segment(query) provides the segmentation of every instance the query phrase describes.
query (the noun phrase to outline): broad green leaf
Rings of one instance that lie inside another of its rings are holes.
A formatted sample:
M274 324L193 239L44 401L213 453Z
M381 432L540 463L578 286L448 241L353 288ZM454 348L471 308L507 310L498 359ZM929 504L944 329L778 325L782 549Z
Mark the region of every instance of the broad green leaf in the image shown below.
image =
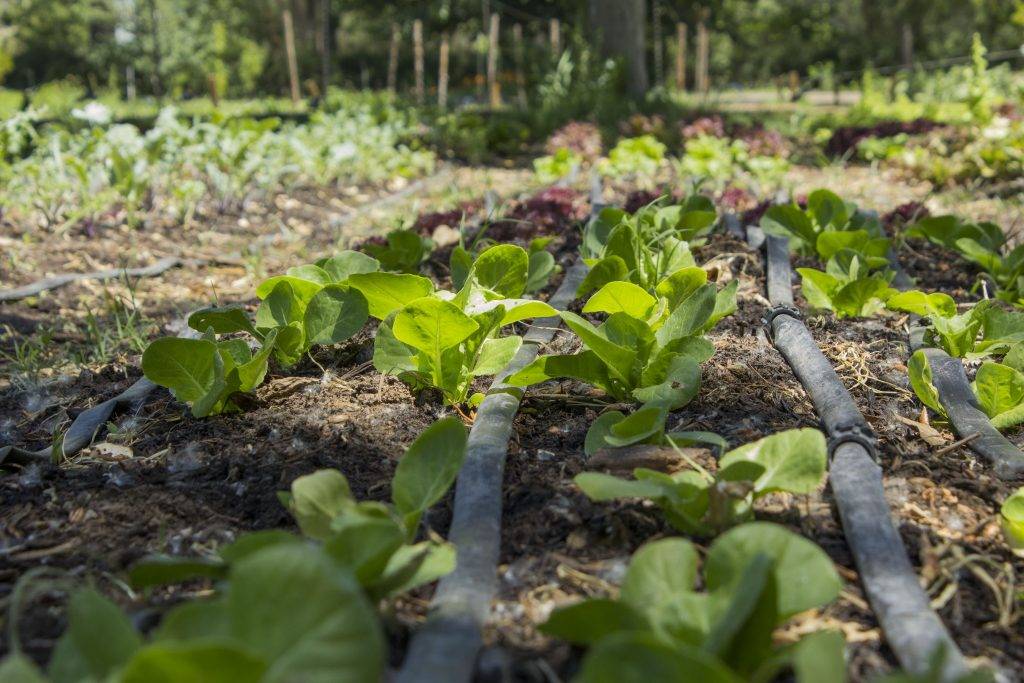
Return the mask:
M452 303L431 297L423 297L407 305L399 311L394 320L392 331L397 340L412 347L429 354L434 358L439 358L442 351L455 346L464 341L478 329L478 324Z
M0 663L0 681L11 683L47 683L47 679L33 661L18 651L7 655Z
M823 189L819 189L810 193L807 200L808 210L822 229L833 228L837 230L842 230L850 220L850 213L844 201L833 192Z
M732 673L721 663L711 656L689 646L676 644L670 645L652 634L639 632L621 632L603 639L592 647L585 658L576 683L650 683L662 681L704 683L741 683L742 679Z
M819 310L833 310L833 297L835 293L842 285L836 278L829 274L812 268L796 268L801 277L801 288L804 296L811 308Z
M941 404L938 393L932 382L932 372L925 351L919 350L912 355L908 363L908 374L911 385L919 400L926 406L941 416L945 416L945 411Z
M304 280L322 285L329 284L332 280L330 274L322 268L313 264L307 264L289 268L286 272L286 275L293 278Z
M272 545L304 542L300 536L280 529L272 529L247 533L240 536L232 542L219 548L218 553L221 559L228 563L236 562L256 552ZM291 500L290 493L287 500Z
M602 312L610 314L622 312L634 318L643 320L647 318L656 303L656 299L640 287L632 283L619 281L606 284L590 298L582 309L583 313L591 313Z
M873 315L883 309L888 298L897 292L889 286L887 281L878 277L867 277L858 279L843 286L833 294L833 309L839 317L864 317Z
M837 597L842 584L829 557L814 543L778 525L765 522L751 522L732 529L719 536L709 550L704 567L705 581L709 592L726 589L740 579L743 569L757 554L762 553L773 560L773 572L777 588L777 610L779 619L785 619L802 611L827 604Z
M452 283L456 290L461 290L467 281L472 268L473 260L471 254L462 246L456 245L453 249L449 261L449 266Z
M304 331L307 344L331 345L339 343L351 337L361 329L368 319L368 309L366 300L360 292L345 285L331 284L320 290L310 301L306 308L303 320Z
M380 263L375 259L358 251L346 250L324 261L321 266L329 275L333 283L345 282L351 275L358 274L372 273L380 270Z
M565 377L577 379L608 391L612 391L612 382L608 374L607 365L592 351L586 351L575 355L552 355L539 357L523 369L507 378L506 382L512 386L525 387L552 379Z
M928 294L915 290L896 294L888 299L886 303L888 308L916 314L923 317L933 318L937 317L948 318L957 315L956 303L950 296L938 292Z
M613 255L601 259L591 267L584 279L577 289L576 295L579 299L592 291L599 289L609 283L617 281L629 281L629 268L626 263L621 257Z
M514 298L522 295L526 287L529 268L529 257L525 250L514 244L501 244L490 247L479 255L473 264L470 276L480 286L504 298Z
M289 275L282 275L269 278L258 285L256 291L257 298L264 300L282 283L287 283L291 289L294 296L300 301L308 301L323 285L323 283ZM258 322L256 326L261 326Z
M715 306L703 329L707 331L711 329L722 319L736 312L737 308L737 299L736 295L739 283L740 282L735 279L716 293Z
M986 362L977 371L972 387L983 410L997 429L1005 429L1024 421L1024 374L1009 366L996 363Z
M982 342L979 347L990 352L998 352L1020 342L1024 341L1024 312L1015 311L1009 312L993 307L989 307L983 311Z
M643 613L650 613L658 603L672 596L693 592L697 576L698 554L692 542L678 538L667 538L645 544L633 555L621 588L621 599Z
M301 323L307 302L316 292L312 293L307 297L302 297L298 295L291 282L282 280L276 284L259 305L256 315L256 327L263 329L268 329L287 326L294 322ZM316 291L319 291L322 287L318 285Z
M637 355L636 350L621 346L610 340L601 329L596 328L583 318L574 313L566 311L559 314L566 324L581 340L586 348L594 353L606 364L607 372L623 381L628 383L630 374Z
M405 517L408 530L413 531L423 512L436 503L445 495L455 480L465 458L467 440L465 427L458 418L450 417L438 421L425 430L410 446L399 463L392 481L392 497L397 511Z
M599 450L608 446L606 438L611 432L611 427L621 421L625 416L621 411L609 411L598 416L591 424L586 435L584 449L585 454L589 456L594 454Z
M753 462L762 467L763 471L754 483L755 493L759 495L776 491L784 491L800 494L811 494L820 484L826 470L827 452L825 437L818 429L805 428L789 430L771 435L733 450L722 457L719 462L720 473L739 462Z
M193 642L199 639L209 639L223 642L230 638L230 623L224 606L225 602L223 596L211 599L202 599L180 603L166 613L152 636L152 642Z
M745 565L739 568L738 577L726 589L711 592L708 604L711 627L701 649L729 663L733 669L747 674L770 653L772 633L775 627L780 621L777 609L777 587L772 572L773 559L766 554L758 553L748 559Z
M591 645L612 634L624 631L646 631L649 626L642 613L626 602L607 599L590 599L556 609L539 630L547 635L579 645Z
M817 234L811 221L805 212L795 205L776 205L768 209L761 221L761 227L769 234L795 237L809 248L813 249L817 238Z
M317 549L302 545L275 545L239 561L232 568L225 607L227 611L232 635L252 651L258 653L270 665L263 681L345 681L354 683L379 679L383 673L384 643L376 613L355 581Z
M299 477L292 482L291 489L290 510L304 535L319 540L329 538L331 521L353 504L354 500L347 480L339 471L331 469L325 469Z
M170 390L179 401L190 403L200 400L210 392L216 381L216 361L220 359L216 344L207 340L166 337L152 342L145 350L142 357L142 367L144 375L151 381Z
M697 334L704 326L714 312L716 301L716 290L713 284L708 283L700 287L691 295L679 303L656 333L658 344L663 347L681 338Z
M707 283L707 272L702 268L694 266L681 269L674 272L657 284L655 290L657 294L667 300L669 310L674 310L678 304L694 293L699 288Z
M671 357L664 376L656 379L648 378L657 383L641 387L633 390L632 395L635 399L644 403L660 403L671 409L678 409L692 401L699 391L701 378L701 367L693 358L681 355L676 355Z
M553 273L556 271L556 263L553 255L546 251L534 251L529 254L529 268L527 282L524 291L527 293L537 292L547 286Z
M434 284L428 279L417 275L374 272L353 274L348 279L349 285L360 291L367 300L369 314L375 318L384 320L393 312L420 298L430 295L434 290Z
M655 404L643 407L611 426L605 440L608 445L615 447L625 446L643 441L663 432L668 409L662 405Z
M334 561L351 571L361 585L368 586L378 579L385 569L391 557L403 544L407 535L406 529L385 510L375 506L362 504L355 506L333 521L330 535L324 542L323 549Z
M385 599L433 582L453 571L456 565L456 550L452 544L423 542L413 545L404 545L393 554L380 580L371 587L371 594L376 598Z
M259 338L260 336L250 321L245 311L237 306L225 306L223 307L213 307L199 310L189 316L187 325L200 332L204 332L212 328L215 334L226 334L236 332L247 332Z
M249 392L262 384L267 374L269 356L274 351L280 331L287 328L275 328L265 336L260 351L252 357L249 361L237 366L237 370L239 381L239 390L243 392Z
M222 560L198 557L182 557L162 555L157 555L144 558L132 566L128 575L131 585L137 589L152 586L180 583L190 579L199 577L222 578L227 574L227 566Z
M661 484L649 481L629 480L602 473L592 472L585 472L576 476L573 481L591 500L601 502L624 498L657 498L663 496L665 492Z
M1024 487L1009 496L1003 503L1001 507L1000 516L1003 533L1008 546L1018 555L1024 555Z
M396 339L393 333L391 321L382 321L378 327L374 343L373 364L378 371L384 374L399 375L406 372L416 371L415 350Z
M199 641L195 642L167 642L150 645L140 650L132 659L119 678L123 683L179 683L185 681L202 681L206 683L257 683L262 680L267 668L266 662L257 654L235 644Z
M60 680L57 672L66 670L68 658L76 660L93 679L102 680L124 666L141 646L142 641L125 614L112 602L91 588L83 588L73 594L68 605L68 627L61 639L63 646L58 645L61 654L55 654L51 666L51 676L56 680Z
M476 364L471 370L471 374L475 376L486 376L495 375L503 370L517 353L522 344L522 338L517 336L505 337L485 340L480 347L480 351Z

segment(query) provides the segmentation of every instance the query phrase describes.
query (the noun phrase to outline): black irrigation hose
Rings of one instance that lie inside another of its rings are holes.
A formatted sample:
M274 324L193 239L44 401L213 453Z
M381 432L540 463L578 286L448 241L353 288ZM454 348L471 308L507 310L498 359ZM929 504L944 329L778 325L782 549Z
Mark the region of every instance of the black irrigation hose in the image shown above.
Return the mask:
M938 394L940 402L953 429L961 439L971 439L967 444L973 451L991 464L993 473L1001 479L1014 479L1024 477L1024 453L998 430L994 426L981 408L973 391L961 360L950 356L944 350L925 346L923 337L924 331L917 316L911 316L909 327L910 351L923 350L932 373L932 383ZM898 289L905 290L913 288L913 281L901 267L895 252L890 252L890 261L897 274L893 283Z
M782 249L777 238L769 237L767 243L769 282L774 273L777 288L768 296L774 305L767 317L774 343L790 365L808 394L830 437L829 480L849 547L854 557L860 580L875 614L897 659L906 670L919 675L928 672L934 657L940 649L945 652L941 681L952 681L968 671L967 665L947 629L931 608L928 596L921 587L893 521L884 494L881 468L875 460L875 438L831 364L818 347L792 305L791 272L788 253ZM784 281L786 291L778 291Z
M431 615L412 641L404 664L396 678L396 683L454 683L471 680L482 641L482 628L490 612L492 600L497 590L497 570L500 548L504 467L513 423L523 392L522 388L507 386L502 380L528 364L537 356L540 346L551 341L561 321L554 317L536 320L525 334L523 346L502 374L493 384L477 413L469 436L466 461L457 479L453 519L448 537L458 550L456 569L439 582L431 604ZM579 261L568 270L562 284L548 302L556 309L565 309L575 298L575 293L588 269Z
M404 663L395 679L396 683L460 683L472 680L482 640L482 629L490 612L492 600L497 591L497 568L500 552L504 469L513 424L524 390L504 384L504 379L527 365L537 356L541 346L551 341L561 323L560 317L535 320L525 335L523 345L510 363L495 380L479 408L469 435L466 459L457 479L452 523L447 538L458 549L456 570L440 580L432 600L430 616L411 641ZM576 291L586 275L587 267L577 259L548 303L556 309L563 310L576 298ZM596 181L592 193L592 218L597 215L601 207L600 181Z

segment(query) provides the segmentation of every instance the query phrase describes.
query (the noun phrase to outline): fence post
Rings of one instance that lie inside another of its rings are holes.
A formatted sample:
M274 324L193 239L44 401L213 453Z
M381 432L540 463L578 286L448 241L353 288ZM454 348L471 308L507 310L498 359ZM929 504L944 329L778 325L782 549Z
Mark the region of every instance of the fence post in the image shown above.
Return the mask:
M681 22L677 24L677 44L676 48L675 77L677 90L681 91L685 91L686 87L687 37L687 25Z
M561 55L560 22L558 18L551 18L549 26L549 38L551 50L554 61L558 61Z
M664 43L662 35L661 14L661 4L655 0L652 3L652 38L654 45L654 63L655 81L658 86L664 86L665 82L664 61Z
M387 76L387 89L393 94L397 88L397 75L398 61L400 42L400 30L397 23L393 23L391 29L391 35Z
M438 92L438 105L439 109L443 110L447 109L449 69L449 35L446 33L442 35L440 48L439 61Z
M300 98L298 73L294 37L294 30L291 11L287 8L283 10L282 16L284 28L286 53L287 58L291 97L293 104L297 104Z
M709 36L704 17L702 17L697 28L697 42L698 44L696 84L697 89L701 94L706 94L710 88L709 77Z
M425 96L424 71L423 25L421 20L417 19L413 24L414 69L415 71L415 96L418 104L423 104Z
M487 77L489 92L490 106L495 109L501 105L500 87L498 79L499 42L500 16L497 12L491 14L490 20L489 43L487 66Z
M524 61L523 30L521 23L516 23L513 27L513 39L515 46L515 55L516 69L515 78L517 86L517 97L519 106L523 108L527 107L527 96L525 86Z

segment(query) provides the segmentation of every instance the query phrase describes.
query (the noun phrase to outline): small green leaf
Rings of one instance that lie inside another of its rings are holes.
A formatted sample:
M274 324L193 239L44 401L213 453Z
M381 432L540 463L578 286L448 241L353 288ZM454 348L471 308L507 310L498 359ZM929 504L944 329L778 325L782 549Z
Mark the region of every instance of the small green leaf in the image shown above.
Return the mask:
M115 604L91 588L83 588L74 593L68 605L68 628L61 640L67 650L65 656L73 656L81 662L92 677L100 681L113 674L128 662L143 643L128 619ZM59 669L62 663L55 660L51 665L51 676L55 667Z
M649 626L642 613L626 602L604 599L590 599L556 609L539 630L547 635L579 645L591 645L612 634L625 631L646 631Z
M380 263L375 259L360 252L349 250L344 250L321 264L322 268L329 274L331 282L338 283L346 281L351 275L358 274L372 273L380 270Z
M147 646L139 651L132 659L118 679L127 683L177 683L183 681L202 681L206 683L257 683L263 680L267 665L258 655L236 645L223 643L190 642L186 643L165 642Z
M820 485L826 469L827 453L825 438L819 430L810 428L789 430L771 435L755 442L747 444L731 451L719 459L720 472L739 462L752 462L764 469L754 483L755 493L759 495L777 491L784 491L800 494L810 494Z
M517 336L509 336L500 338L486 340L481 344L480 351L476 364L471 371L472 376L483 376L496 375L503 370L517 353L522 344L522 338Z
M442 351L455 346L464 341L478 329L478 324L452 303L431 297L423 297L407 305L398 312L391 327L396 340L429 354L434 358L439 358Z
M361 329L368 319L368 309L366 300L360 292L345 285L331 284L320 290L310 301L305 311L303 321L306 344L330 345L339 343L351 337Z
M405 517L408 531L413 532L421 514L441 499L450 488L458 474L466 454L467 437L465 427L458 418L450 417L434 423L411 444L397 467L392 483L392 497L398 512Z
M665 681L682 682L693 681L703 683L741 683L742 679L732 673L721 663L711 656L689 646L677 644L668 644L654 634L628 631L615 634L601 640L591 648L584 660L582 669L576 681L580 683L648 683Z
M592 472L585 472L576 476L573 481L591 500L601 502L624 498L657 498L665 494L665 490L661 484L650 481L629 480L602 473Z
M129 572L129 581L135 589L181 582L197 577L222 578L228 573L226 564L218 559L180 557L161 555L155 555L143 559L133 565Z
M514 244L501 244L490 247L480 254L474 262L469 276L480 286L503 298L514 298L522 295L527 284L529 268L529 257L525 250Z
M621 590L621 598L642 613L647 613L661 601L671 596L693 592L697 576L698 554L692 542L678 538L667 538L645 544L632 556Z
M204 332L212 328L215 334L227 334L237 332L247 332L258 338L260 337L244 310L237 306L226 306L222 307L213 307L199 310L189 316L187 325L200 332Z
M297 478L292 482L290 510L303 533L312 538L321 540L330 536L330 527L332 520L353 504L354 500L346 478L338 470L325 469Z
M619 281L606 284L588 300L582 311L586 313L604 312L610 314L621 312L638 319L646 319L657 302L655 298L640 287L630 282L623 282Z
M1000 513L1003 533L1008 546L1018 555L1024 555L1024 488L1021 488L1008 497L1002 504Z
M908 363L908 374L912 388L920 401L941 416L945 417L945 411L941 404L938 392L932 382L932 371L925 351L919 350L912 355Z
M429 279L416 275L375 272L353 274L348 279L349 285L360 291L367 300L369 315L383 321L393 312L420 298L430 295L434 290L434 285Z

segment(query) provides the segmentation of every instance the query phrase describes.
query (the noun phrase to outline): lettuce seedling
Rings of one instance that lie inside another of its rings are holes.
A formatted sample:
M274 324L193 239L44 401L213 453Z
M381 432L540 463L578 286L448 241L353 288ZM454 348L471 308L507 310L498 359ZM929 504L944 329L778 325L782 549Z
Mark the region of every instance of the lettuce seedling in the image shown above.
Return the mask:
M848 249L841 249L828 260L825 271L809 268L798 268L797 272L801 275L801 286L804 297L812 309L832 311L838 318L871 316L885 308L885 302L897 291L889 286L893 273L872 274L860 254Z
M1018 366L985 361L978 369L971 387L981 409L988 417L995 428L1002 430L1024 423L1024 367L1019 364L1024 358L1024 354L1017 350L1007 355L1007 360ZM908 374L912 388L922 403L944 418L948 419L933 382L931 368L924 351L917 351L912 355L908 365Z
M994 223L984 222L975 224L963 222L960 218L952 215L925 217L907 228L904 233L908 237L923 238L953 251L962 251L960 240L969 240L991 253L998 254L1004 245L1006 238L1001 228Z
M403 229L391 231L386 235L386 244L377 244L368 242L362 246L363 251L378 261L382 270L409 273L418 273L422 263L428 258L434 247L433 241L420 235L412 230Z
M646 498L656 502L671 524L684 533L710 537L753 517L753 502L765 494L780 491L801 494L812 493L821 482L826 468L826 446L824 436L816 429L797 429L778 433L728 452L719 460L717 473L713 475L704 470L683 470L671 475L643 468L636 469L632 480L595 472L582 473L573 480L591 500L605 501L623 498ZM633 415L638 423L651 417L639 411Z
M354 277L353 286L360 289L370 302L370 314L381 319L375 343L374 365L380 372L397 376L416 392L429 388L439 389L446 404L456 405L466 401L473 378L499 373L517 352L523 340L517 336L497 337L501 327L529 318L553 316L557 312L546 303L521 298L529 278L529 256L521 247L506 244L488 248L474 261L459 293L433 292L428 280L418 297L414 297L419 281L399 282L383 273ZM384 294L380 293L385 286L392 287Z
M913 290L896 294L887 299L886 305L889 309L912 313L927 319L929 324L925 332L925 343L930 346L940 348L951 356L963 358L972 354L976 350L978 336L992 302L988 300L980 302L962 314L958 313L956 302L949 296L943 293L929 293Z
M409 447L400 461L392 482L392 504L355 500L345 476L335 470L321 470L295 479L289 492L279 492L279 499L292 514L305 538L316 542L339 567L351 573L372 600L381 600L434 580L454 568L454 549L447 543L436 541L415 542L423 514L447 493L458 474L466 454L466 431L460 419L452 417L437 421L423 432ZM240 554L259 546L300 543L302 539L284 531L250 533L224 548L213 558L179 558L154 555L136 564L129 574L134 587L144 587L184 581L199 575L217 579L227 577Z
M1000 511L1000 519L1004 538L1013 552L1019 556L1024 556L1024 486L1012 494L1002 503Z
M607 158L600 161L599 168L602 174L617 177L631 175L650 176L657 172L658 168L665 159L666 146L651 135L644 135L636 137L620 139L616 145L609 153Z
M851 203L845 202L835 194L827 190L819 189L808 195L807 209L802 209L795 204L771 206L761 220L761 227L769 234L790 236L792 248L807 256L816 255L825 262L840 248L854 248L861 256L862 263L867 256L876 259L886 257L890 241L885 239L880 222L875 215L860 211ZM871 261L867 266L874 268L885 265L877 261ZM852 236L830 234L837 232L852 232ZM824 235L829 235L820 246L819 242Z
M561 319L581 340L586 350L574 355L543 355L507 379L510 384L523 387L561 377L578 379L601 389L617 400L661 403L672 408L682 407L696 395L700 381L700 365L714 354L714 346L702 336L721 319L735 310L734 289L727 288L718 293L701 268L682 270L661 284L656 298L635 284L617 281L606 284L587 301L583 313L608 313L606 321L596 326L573 312L560 312Z
M145 377L155 384L169 389L176 399L190 405L192 413L197 418L239 410L234 398L235 394L251 392L263 383L268 369L268 359L276 344L278 330L271 330L263 336L261 349L255 355L243 339L217 340L211 329L202 339L167 337L152 342L143 353L142 368Z
M620 448L640 444L666 446L688 446L699 443L710 445L723 452L728 446L727 442L719 436L711 432L689 431L666 432L665 425L669 411L663 404L654 403L642 407L628 416L619 411L609 411L602 414L590 425L585 440L585 452L589 457L600 450Z
M732 683L743 681L771 681L790 671L799 683L836 680L836 674L845 670L843 637L838 632L815 632L792 644L777 646L772 638L774 629L796 614L827 605L837 598L842 584L830 559L816 544L778 525L754 521L726 532L712 543L703 562L703 592L696 591L699 553L691 542L673 537L642 545L630 562L618 599L591 599L556 609L541 629L544 633L589 648L577 680L586 683L626 680L677 681L699 680Z
M535 159L533 165L535 174L539 182L543 184L550 184L567 177L577 167L582 163L582 158L575 152L567 148L559 148L553 155L543 156Z

